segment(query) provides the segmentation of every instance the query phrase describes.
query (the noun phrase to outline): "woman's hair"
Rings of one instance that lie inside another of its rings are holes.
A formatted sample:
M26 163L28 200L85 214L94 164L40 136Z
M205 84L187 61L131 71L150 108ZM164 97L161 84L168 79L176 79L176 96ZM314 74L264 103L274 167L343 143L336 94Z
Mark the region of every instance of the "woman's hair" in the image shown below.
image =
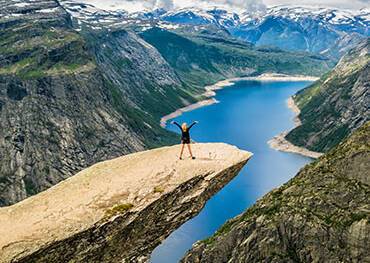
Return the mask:
M182 123L181 127L183 131L186 131L187 127L187 123Z

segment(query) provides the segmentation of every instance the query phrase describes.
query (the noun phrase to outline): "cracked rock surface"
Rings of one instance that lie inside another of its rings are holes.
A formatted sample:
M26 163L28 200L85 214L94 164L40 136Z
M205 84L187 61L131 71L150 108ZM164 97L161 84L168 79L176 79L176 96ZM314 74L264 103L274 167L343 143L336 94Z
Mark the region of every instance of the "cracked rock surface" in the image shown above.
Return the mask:
M9 207L0 208L0 262L134 262L147 260L150 253L160 242L183 223L198 213L208 199L238 174L252 154L229 145L220 143L193 144L193 151L197 157L196 161L190 159L178 160L179 145L131 154L96 164L86 169L45 191Z

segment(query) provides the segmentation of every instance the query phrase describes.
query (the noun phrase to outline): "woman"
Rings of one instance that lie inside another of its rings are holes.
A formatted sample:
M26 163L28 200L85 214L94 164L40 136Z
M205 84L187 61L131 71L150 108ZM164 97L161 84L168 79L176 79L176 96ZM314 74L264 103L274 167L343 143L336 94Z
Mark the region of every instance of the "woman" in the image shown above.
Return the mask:
M181 132L181 141L182 145L179 159L182 160L182 156L184 149L185 144L187 145L190 155L192 159L196 159L195 158L192 153L190 143L191 142L190 138L190 134L189 132L192 127L199 122L197 121L193 122L188 128L186 123L182 123L181 127L177 122L173 121L172 120L171 124L174 124L180 128Z

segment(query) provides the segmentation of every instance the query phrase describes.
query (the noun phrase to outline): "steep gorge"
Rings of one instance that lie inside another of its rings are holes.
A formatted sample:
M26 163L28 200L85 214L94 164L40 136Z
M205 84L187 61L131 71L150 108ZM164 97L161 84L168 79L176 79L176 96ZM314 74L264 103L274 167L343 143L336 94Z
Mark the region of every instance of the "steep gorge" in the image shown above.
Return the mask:
M228 37L224 40L220 35L209 39L209 34L189 38L164 31L151 30L139 35L123 27L77 27L81 21L76 21L57 1L51 0L42 1L0 0L0 121L0 206L10 205L44 190L69 177L91 164L125 154L176 142L174 135L159 126L160 117L181 107L201 99L204 91L203 85L213 83L222 78L276 71L287 73L309 73L319 74L330 67L330 63L324 58L307 54L287 53L281 50L257 50L249 44L243 44ZM180 45L174 49L170 47L181 41L189 46ZM178 56L178 62L168 54L166 50ZM166 36L172 36L164 47ZM190 54L194 46L195 56Z
M263 262L370 262L368 247L370 240L370 205L369 201L370 187L370 172L369 160L370 154L369 91L369 40L366 40L348 53L333 70L309 87L298 92L293 98L301 111L299 118L303 123L288 134L287 139L298 145L314 150L328 152L314 162L306 166L289 182L267 194L253 206L240 215L228 221L211 237L195 244L181 262Z

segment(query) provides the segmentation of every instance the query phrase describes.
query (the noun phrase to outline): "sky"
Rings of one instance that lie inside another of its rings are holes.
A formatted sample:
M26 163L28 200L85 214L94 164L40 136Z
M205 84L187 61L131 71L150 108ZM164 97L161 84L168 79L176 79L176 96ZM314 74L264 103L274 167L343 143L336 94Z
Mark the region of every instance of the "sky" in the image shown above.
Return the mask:
M289 4L311 6L325 6L342 9L353 9L370 8L370 0L82 0L82 2L87 2L103 9L123 9L132 12L148 9L163 8L167 10L175 8L189 7L191 6L202 7L217 6L230 9L236 12L246 10L246 9L251 11L263 9L267 6L271 6L283 4Z

